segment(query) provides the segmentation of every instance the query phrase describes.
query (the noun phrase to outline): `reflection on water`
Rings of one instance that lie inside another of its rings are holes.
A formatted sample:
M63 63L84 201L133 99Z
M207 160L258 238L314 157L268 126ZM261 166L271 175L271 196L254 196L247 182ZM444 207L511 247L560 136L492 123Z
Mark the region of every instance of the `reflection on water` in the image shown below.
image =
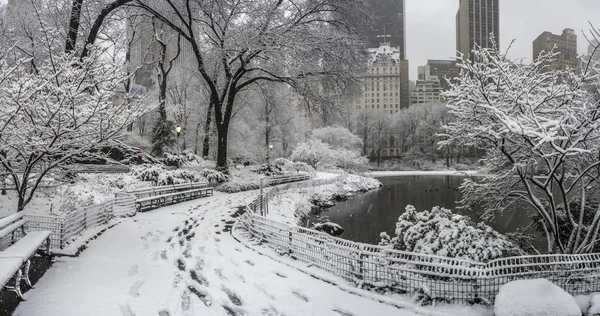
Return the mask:
M384 231L394 237L395 222L404 211L406 205L411 204L419 211L428 210L435 206L440 206L454 210L455 206L462 196L458 188L465 176L421 176L384 177L379 179L383 184L382 188L355 196L344 202L339 202L333 207L319 214L311 216L310 222L318 222L322 217L326 216L333 222L340 224L346 231L339 237L355 241L376 244L379 240L379 234ZM527 213L522 208L517 210L497 215L495 219L486 223L501 233L514 232L519 228L523 228L531 223ZM482 221L479 217L480 209L471 210L459 211L460 214L467 215L476 222ZM541 245L537 241L535 245Z

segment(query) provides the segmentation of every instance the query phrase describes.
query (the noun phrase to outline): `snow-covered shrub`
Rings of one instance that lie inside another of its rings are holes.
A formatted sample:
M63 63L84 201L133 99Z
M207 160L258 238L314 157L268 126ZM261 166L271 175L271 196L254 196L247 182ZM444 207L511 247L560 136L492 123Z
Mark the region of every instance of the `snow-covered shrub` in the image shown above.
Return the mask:
M495 299L494 312L494 316L581 316L581 311L577 303L573 297L562 289L546 279L534 279L532 280L522 280L512 281L501 286L500 290Z
M342 181L345 190L351 192L364 192L378 188L382 187L382 183L378 180L374 178L369 177L365 177L357 175L347 175Z
M338 126L328 126L323 128L313 129L311 137L312 139L316 139L328 144L333 148L337 150L342 149L346 150L357 151L361 149L363 145L363 140L358 136L352 133L351 131L344 127Z
M320 164L331 162L335 156L335 152L329 145L319 140L310 139L303 143L299 143L293 151L291 156L291 160L296 161L304 162L311 166L315 170Z
M148 166L144 165L134 169L133 173L140 181L151 181L155 186L195 182L203 182L207 180L199 173L189 170L178 169L176 170L168 170L164 167L160 165L152 165Z
M286 164L283 168L284 173L296 173L301 172L310 173L315 172L313 168L307 164L303 162L294 162L290 164Z
M222 172L211 169L203 169L200 173L208 182L213 183L221 183L226 182L230 180L229 176L228 176L223 173Z
M281 168L285 167L285 166L293 163L293 162L287 159L283 158L278 158L274 160L273 160L272 164L278 166L282 167Z
M284 173L283 170L282 165L281 164L272 162L268 164L263 164L251 170L256 173L265 175L266 176L281 175Z
M522 254L521 249L502 235L483 223L474 224L467 216L453 214L451 210L439 207L435 207L430 211L417 212L411 204L405 207L405 213L398 218L395 231L396 237L392 238L391 243L395 249L413 252L456 258L468 259L479 262L486 262L494 259Z
M122 142L126 144L133 147L138 148L142 151L145 152L150 152L152 145L150 141L146 138L140 135L133 133L128 133L123 136Z
M70 187L62 187L57 189L56 196L59 197L57 205L51 205L50 215L56 215L67 214L88 205L92 205L94 201L91 196L82 196L73 191Z
M159 174L157 179L155 183L156 186L168 185L186 183L200 182L204 182L207 180L201 175L192 171L180 169L175 170L168 170Z
M228 182L224 183L217 187L216 186L216 190L220 192L231 193L235 193L243 191L253 190L260 189L260 184L255 182L247 181L234 181L232 182Z
M369 161L367 157L361 155L360 151L356 150L338 149L335 153L334 158L334 162L336 166L341 168L346 171L361 171L366 170L368 165Z
M175 155L167 153L164 153L162 161L165 165L170 166L179 167L183 165L186 161L185 156L181 155Z

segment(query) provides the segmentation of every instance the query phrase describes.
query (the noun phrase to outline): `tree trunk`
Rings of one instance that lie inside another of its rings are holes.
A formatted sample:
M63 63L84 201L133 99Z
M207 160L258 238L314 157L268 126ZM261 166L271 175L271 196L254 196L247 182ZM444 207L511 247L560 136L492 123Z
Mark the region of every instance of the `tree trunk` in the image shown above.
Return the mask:
M207 111L206 120L204 130L204 136L202 153L202 157L208 157L209 153L210 145L209 140L210 142L210 131L212 115L214 104L212 101L209 104Z
M25 205L25 201L24 196L21 195L23 194L19 194L18 199L17 212L20 212L24 210Z
M80 24L81 8L83 0L73 0L71 9L71 13L69 25L68 34L67 40L65 46L65 52L69 53L73 51L75 47Z
M194 147L194 154L198 155L198 150L199 136L199 132L201 125L201 123L198 123L196 126L195 138Z
M228 128L229 124L229 118L224 118L222 122L217 127L218 140L217 145L217 158L216 169L228 175L227 149Z

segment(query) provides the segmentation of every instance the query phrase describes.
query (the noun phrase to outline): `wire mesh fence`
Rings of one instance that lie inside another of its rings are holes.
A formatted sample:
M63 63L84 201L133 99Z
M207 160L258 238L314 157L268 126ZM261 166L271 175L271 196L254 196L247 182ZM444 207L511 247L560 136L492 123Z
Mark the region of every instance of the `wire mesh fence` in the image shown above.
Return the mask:
M600 254L568 255L546 255L511 257L494 260L486 263L395 250L387 247L354 242L331 236L325 233L278 222L261 215L261 203L268 203L269 197L290 189L336 182L339 178L312 182L308 181L301 184L284 185L270 190L247 205L247 212L239 218L240 223L253 237L265 242L277 252L316 266L324 270L367 288L373 288L403 294L418 295L425 299L458 303L481 304L491 304L502 285L514 280L543 278L551 281L572 295L588 294L600 291Z

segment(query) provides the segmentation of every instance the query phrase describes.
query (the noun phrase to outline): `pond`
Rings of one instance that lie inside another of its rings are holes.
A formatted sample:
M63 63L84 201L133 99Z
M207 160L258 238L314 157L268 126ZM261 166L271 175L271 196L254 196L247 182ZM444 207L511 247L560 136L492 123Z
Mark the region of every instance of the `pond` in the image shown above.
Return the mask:
M459 187L465 176L416 175L408 176L382 177L378 178L383 184L382 188L357 195L344 202L339 202L333 207L326 209L318 214L314 214L308 219L309 223L319 222L325 217L343 227L344 232L340 237L345 239L372 244L378 244L380 232L386 231L393 238L396 220L405 210L406 205L412 204L418 211L429 210L435 206L440 206L454 210L457 203L461 198ZM527 226L531 223L528 213L521 208L499 215L492 221L483 221L499 232L503 233L514 232ZM463 215L467 215L476 222L482 221L479 215L482 209L474 208L470 210L456 211ZM537 238L533 246L545 248L545 239Z

